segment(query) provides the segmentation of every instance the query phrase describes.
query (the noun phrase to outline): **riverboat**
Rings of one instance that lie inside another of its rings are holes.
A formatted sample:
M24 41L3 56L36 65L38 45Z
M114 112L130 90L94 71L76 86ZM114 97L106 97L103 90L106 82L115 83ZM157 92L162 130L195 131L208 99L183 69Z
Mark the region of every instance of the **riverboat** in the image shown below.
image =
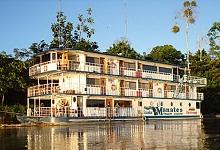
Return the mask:
M85 121L128 120L140 120L144 118L144 120L153 119L174 119L201 118L200 108L203 97L203 93L199 93L197 88L206 86L206 78L202 78L188 75L180 75L184 71L178 66L157 62L132 59L99 52L93 52L78 50L57 48L59 49L50 49L40 53L33 57L33 64L29 69L29 75L31 79L35 79L37 84L28 88L27 109L27 116L17 116L18 120L22 122L66 122Z

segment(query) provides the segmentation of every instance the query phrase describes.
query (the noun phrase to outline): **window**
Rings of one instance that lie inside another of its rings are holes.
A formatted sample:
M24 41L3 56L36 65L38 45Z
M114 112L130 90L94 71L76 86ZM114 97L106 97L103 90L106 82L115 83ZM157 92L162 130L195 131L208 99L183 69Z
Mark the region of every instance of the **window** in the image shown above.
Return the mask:
M150 87L149 83L140 83L139 81L139 87L138 85L139 89L144 89L145 90L150 89Z
M93 78L87 78L86 81L87 84L91 85L95 85L95 79Z
M86 62L93 63L95 63L94 57L86 57Z
M163 102L162 101L160 105L163 106Z
M140 100L138 103L138 106L142 106L142 102Z
M167 73L172 74L172 69L169 68L159 67L159 72L162 73Z
M171 102L171 106L173 106L173 102Z
M191 107L191 103L189 103L189 107Z
M125 84L126 89L127 88L136 90L136 82L134 82L126 81Z
M91 99L87 99L86 103L86 107L105 107L105 100L101 100Z
M156 72L157 70L157 66L143 65L143 70L154 71Z
M52 60L56 60L56 53L52 53Z
M182 102L180 102L180 106L182 106Z
M196 109L200 109L200 102L196 102Z
M126 68L131 69L135 69L135 65L136 64L132 63L125 62L124 65Z

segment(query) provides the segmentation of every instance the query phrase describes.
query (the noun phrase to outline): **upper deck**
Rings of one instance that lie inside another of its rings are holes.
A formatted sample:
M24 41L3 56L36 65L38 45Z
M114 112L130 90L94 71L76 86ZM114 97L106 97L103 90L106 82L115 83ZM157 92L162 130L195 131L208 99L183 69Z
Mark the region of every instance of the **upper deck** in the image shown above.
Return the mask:
M67 71L82 72L86 73L101 74L115 76L137 78L167 81L193 84L199 86L205 86L207 83L206 78L195 77L189 76L187 78L181 79L179 73L179 67L174 65L158 63L159 62L152 62L133 59L126 58L117 56L108 55L100 53L88 52L76 50L51 50L47 52L36 56L35 57L35 64L29 68L29 76L34 77L44 74L48 74L52 72Z

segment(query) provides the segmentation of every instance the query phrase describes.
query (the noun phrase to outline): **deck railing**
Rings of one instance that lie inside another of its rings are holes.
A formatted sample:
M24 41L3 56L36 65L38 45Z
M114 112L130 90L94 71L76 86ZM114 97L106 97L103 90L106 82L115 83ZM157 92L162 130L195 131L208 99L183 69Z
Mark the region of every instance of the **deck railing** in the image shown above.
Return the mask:
M165 90L160 92L160 93L151 89L141 89L141 88L137 90L128 88L129 87L123 87L112 89L105 86L88 84L86 85L80 85L80 87L76 87L69 89L65 89L65 90L56 83L48 83L50 84L45 84L34 86L28 88L28 97L40 96L48 94L79 94L98 95L103 96L107 95L118 96L123 96L142 97L162 98L170 98L189 99L194 99L203 100L204 98L203 93L197 93L197 95L192 94L188 93L180 93L176 94L174 90Z
M48 116L59 117L70 117L75 118L79 117L84 118L82 117L89 118L87 117L98 118L108 118L127 117L141 117L143 113L143 112L142 108L123 107L112 108L108 107L87 107L83 109L82 107L78 107L77 110L73 109L70 108L72 107L66 106L65 107L61 107L57 108L53 107L54 108L48 107L37 107L31 112L31 116L35 116L44 117Z
M31 76L38 75L38 74L50 71L68 70L75 71L79 71L97 73L103 73L113 75L117 75L135 77L139 78L156 79L160 80L179 81L179 77L178 75L174 75L167 73L159 73L155 71L143 70L132 68L124 67L120 67L114 64L115 65L109 64L103 64L87 62L81 62L73 60L65 60L67 61L61 60L52 60L54 61L49 61L41 63L34 65L29 68L29 75Z
M28 88L28 97L42 95L55 93L59 93L60 90L58 85L60 84L57 83L48 83L50 84L45 84L33 86Z

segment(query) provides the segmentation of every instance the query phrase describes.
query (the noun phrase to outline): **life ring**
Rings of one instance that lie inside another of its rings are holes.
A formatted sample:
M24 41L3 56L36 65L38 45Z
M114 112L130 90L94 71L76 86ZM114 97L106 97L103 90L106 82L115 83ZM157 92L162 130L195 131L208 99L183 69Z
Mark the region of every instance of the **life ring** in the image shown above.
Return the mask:
M58 103L58 105L62 107L67 106L67 100L65 99L60 99Z
M44 65L44 71L47 71L47 65Z
M160 88L158 88L157 92L160 93L162 93L162 89Z
M116 89L116 85L112 84L111 89L113 91L117 90Z

